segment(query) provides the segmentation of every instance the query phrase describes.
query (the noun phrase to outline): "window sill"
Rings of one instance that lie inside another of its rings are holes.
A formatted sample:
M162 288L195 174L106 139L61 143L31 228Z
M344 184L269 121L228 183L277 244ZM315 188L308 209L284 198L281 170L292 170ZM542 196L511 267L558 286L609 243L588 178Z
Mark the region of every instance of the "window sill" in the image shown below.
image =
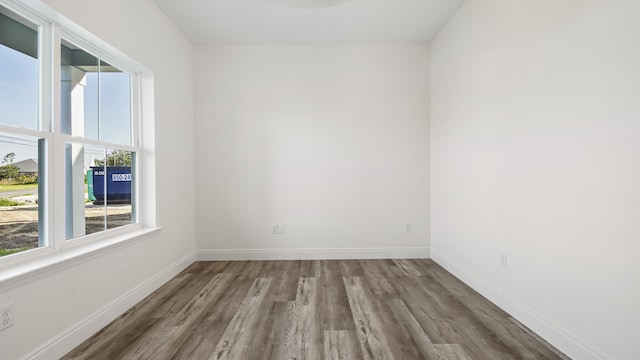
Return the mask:
M54 273L112 251L122 247L127 246L148 238L162 230L162 226L152 228L143 228L121 234L105 239L67 248L53 250L48 254L34 259L28 260L21 264L15 264L9 268L3 269L0 273L0 293L4 292L14 287L19 286L26 282Z

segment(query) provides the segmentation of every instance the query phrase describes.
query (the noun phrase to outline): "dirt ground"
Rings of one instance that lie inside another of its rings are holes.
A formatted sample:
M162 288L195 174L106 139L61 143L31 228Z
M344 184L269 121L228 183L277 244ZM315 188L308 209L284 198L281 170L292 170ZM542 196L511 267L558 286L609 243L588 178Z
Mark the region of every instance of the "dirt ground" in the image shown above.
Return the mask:
M34 248L38 246L38 209L37 205L28 205L24 206L4 207L0 208L0 249ZM104 230L104 206L100 206L89 204L85 207L86 234L90 234ZM122 205L108 205L107 228L113 228L131 223L131 204L124 204Z

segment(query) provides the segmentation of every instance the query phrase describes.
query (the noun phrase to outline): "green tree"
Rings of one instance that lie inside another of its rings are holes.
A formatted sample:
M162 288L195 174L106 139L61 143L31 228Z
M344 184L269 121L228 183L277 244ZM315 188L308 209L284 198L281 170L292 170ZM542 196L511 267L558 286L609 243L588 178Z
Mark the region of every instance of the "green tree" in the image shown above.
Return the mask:
M3 179L11 179L18 176L19 170L17 166L13 165L14 160L16 155L14 152L10 152L3 157L2 164L10 163L9 164L1 167L0 170L0 177Z
M107 156L106 161L106 166L131 166L132 162L132 152L124 150L118 150L116 149L111 151ZM94 160L96 166L104 166L105 164L104 160Z
M14 152L7 153L4 157L2 162L4 163L8 163L11 165L13 165L13 160L14 162L15 156L16 156Z
M17 166L10 164L12 165L7 165L0 167L0 179L8 179L10 180L18 176L19 172L19 168Z

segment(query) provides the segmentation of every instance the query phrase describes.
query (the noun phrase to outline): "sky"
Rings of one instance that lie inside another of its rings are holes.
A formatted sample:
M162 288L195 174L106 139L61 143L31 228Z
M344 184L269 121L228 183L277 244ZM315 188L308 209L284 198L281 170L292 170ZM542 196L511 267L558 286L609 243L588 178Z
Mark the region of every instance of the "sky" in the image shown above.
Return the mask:
M36 129L38 116L38 60L29 56L16 51L0 44L0 122L7 125Z
M0 44L0 124L36 129L38 120L38 60ZM37 157L37 139L33 138L21 137L5 134L0 134L0 160L8 153L12 152L16 154L15 162L26 159Z
M131 133L130 126L131 122L130 111L131 105L130 78L128 74L115 72L107 73L87 73L86 78L85 95L85 137L93 139L123 144L131 144ZM12 126L37 129L38 125L38 60L0 44L0 123ZM8 134L0 133L0 162L7 153L12 152L16 154L14 162L37 157L37 139L28 137L20 137Z
M124 73L112 72L114 73L87 73L86 77L85 96L85 136L92 139L125 144L130 144L131 133L130 128L131 119L130 114L131 105L130 100L131 96L130 91L130 78L128 74ZM100 105L98 105L98 98L100 98ZM98 126L100 121L103 126Z

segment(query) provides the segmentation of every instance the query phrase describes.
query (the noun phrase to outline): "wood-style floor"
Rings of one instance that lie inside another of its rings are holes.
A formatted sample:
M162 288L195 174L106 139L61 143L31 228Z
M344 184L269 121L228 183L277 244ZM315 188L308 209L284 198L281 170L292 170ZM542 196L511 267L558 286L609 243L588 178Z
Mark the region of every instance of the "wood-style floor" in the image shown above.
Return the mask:
M242 360L265 359L288 360L319 359L400 359L560 359L564 357L502 311L430 260L351 260L346 261L293 261L197 262L68 354L64 359L235 359Z

